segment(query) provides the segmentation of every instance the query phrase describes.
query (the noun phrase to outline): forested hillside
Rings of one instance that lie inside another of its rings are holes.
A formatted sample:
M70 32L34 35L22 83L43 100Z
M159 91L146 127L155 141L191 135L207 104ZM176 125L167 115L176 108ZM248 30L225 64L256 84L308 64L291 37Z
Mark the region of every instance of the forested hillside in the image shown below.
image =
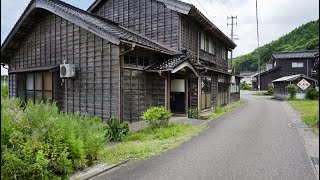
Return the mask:
M289 33L270 43L260 47L261 61L261 67L264 68L266 63L269 61L271 56L273 52L287 51L310 50L319 49L319 18L318 20L310 22L299 27L295 29ZM237 73L244 71L255 71L258 69L257 49L248 54L234 58L234 65Z

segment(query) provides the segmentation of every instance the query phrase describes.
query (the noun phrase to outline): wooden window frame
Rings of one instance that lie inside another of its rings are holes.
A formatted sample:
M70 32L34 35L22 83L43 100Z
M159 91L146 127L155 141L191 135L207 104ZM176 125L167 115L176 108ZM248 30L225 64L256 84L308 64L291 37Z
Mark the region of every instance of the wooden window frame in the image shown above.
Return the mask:
M17 94L16 92L16 97L18 97L23 101L26 102L28 101L27 95L27 91L32 91L33 93L33 99L32 97L33 103L36 103L36 95L35 97L36 92L42 91L41 92L41 101L45 101L47 99L44 99L44 93L47 92L51 92L51 97L50 101L52 102L54 99L54 74L53 72L45 71L40 71L36 72L30 72L18 73L16 80L16 84L17 84L16 88ZM51 73L51 90L45 90L44 87L44 73L46 72ZM27 90L27 74L32 74L33 78L33 90ZM41 76L42 86L41 90L36 90L36 73L41 73ZM19 77L23 76L24 84L24 90L20 90L18 89L19 87L18 83L19 81ZM18 96L18 92L20 91L24 91L24 99L21 99L22 98Z

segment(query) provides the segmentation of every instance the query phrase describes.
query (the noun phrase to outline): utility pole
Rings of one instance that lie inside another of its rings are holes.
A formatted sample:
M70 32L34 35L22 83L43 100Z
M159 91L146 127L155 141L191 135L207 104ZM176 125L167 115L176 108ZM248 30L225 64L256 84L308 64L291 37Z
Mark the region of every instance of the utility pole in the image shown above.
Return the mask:
M258 51L258 91L260 92L261 83L260 74L260 57L259 42L259 37L258 22L258 11L257 0L256 1L256 14L257 30L257 35Z
M234 28L233 28L235 24L237 27L237 22L234 22L234 19L237 20L237 16L232 16L231 14L231 17L227 17L227 20L231 19L231 24L227 23L227 26L229 26L230 24L231 28L231 32L230 37L232 41L237 40L239 39L237 35L234 35ZM233 56L233 52L231 49L231 55L230 59L231 69L232 71L232 62ZM233 71L235 74L235 69Z

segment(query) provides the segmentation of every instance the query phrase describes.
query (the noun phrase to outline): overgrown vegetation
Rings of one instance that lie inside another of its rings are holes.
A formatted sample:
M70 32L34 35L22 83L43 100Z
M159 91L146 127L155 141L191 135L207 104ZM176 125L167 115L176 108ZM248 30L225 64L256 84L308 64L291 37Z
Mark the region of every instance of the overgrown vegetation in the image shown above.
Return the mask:
M298 90L298 87L294 84L290 84L286 86L286 89L289 94L290 92L290 95L289 100L295 100L296 98L296 94Z
M107 123L108 124L106 128L107 130L107 136L110 141L120 141L128 134L129 130L128 123L126 122L121 122L116 118L112 117Z
M188 111L188 118L194 119L205 120L209 119L209 118L208 116L204 116L200 115L200 113L198 109L199 108L189 108Z
M306 99L313 100L318 100L319 98L319 91L318 91L314 88L307 90L306 95Z
M223 114L236 108L242 104L246 103L244 102L246 101L240 100L238 101L237 101L230 105L225 107L217 106L212 114L209 115L210 118L213 119Z
M122 143L116 146L108 147L101 151L101 155L104 161L110 164L118 163L127 159L131 159L131 161L135 161L143 159L150 158L151 156L158 155L167 150L174 147L196 135L207 128L206 126L194 126L187 124L171 124L166 127L160 127L162 126L154 127L150 126L146 129L134 133L130 132L125 138L124 136Z
M6 85L1 85L1 97L6 98L8 97L8 84L4 84Z
M240 85L240 89L243 90L248 90L252 88L249 86L250 85L245 82L242 82Z
M261 57L261 67L265 67L265 64L269 61L271 56L273 52L289 51L312 50L319 49L319 20L315 20L317 21L312 21L299 27L287 34L274 41L259 48ZM246 71L255 71L258 69L257 49L248 54L234 58L234 65L237 72Z
M293 101L289 101L287 102L291 105L303 115L302 120L310 127L311 127L316 134L319 134L319 101L317 100L297 100Z
M76 170L82 169L96 162L99 157L97 152L103 148L107 140L106 135L106 123L102 122L100 118L96 117L91 118L87 115L64 113L60 113L54 103L46 102L37 103L35 104L30 101L23 106L19 99L15 99L1 98L1 179L57 179L64 178Z
M172 115L172 113L168 110L167 110L163 107L152 107L143 113L142 119L147 122L152 126L154 127L159 126L167 126L169 123L169 119Z

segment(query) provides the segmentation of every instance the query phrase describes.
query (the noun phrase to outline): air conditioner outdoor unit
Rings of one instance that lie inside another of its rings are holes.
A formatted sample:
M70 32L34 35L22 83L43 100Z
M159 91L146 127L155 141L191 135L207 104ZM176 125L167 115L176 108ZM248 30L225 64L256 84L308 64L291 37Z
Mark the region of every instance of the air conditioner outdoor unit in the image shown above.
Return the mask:
M61 64L60 67L60 77L63 78L72 78L76 76L75 67L75 65L73 64Z

